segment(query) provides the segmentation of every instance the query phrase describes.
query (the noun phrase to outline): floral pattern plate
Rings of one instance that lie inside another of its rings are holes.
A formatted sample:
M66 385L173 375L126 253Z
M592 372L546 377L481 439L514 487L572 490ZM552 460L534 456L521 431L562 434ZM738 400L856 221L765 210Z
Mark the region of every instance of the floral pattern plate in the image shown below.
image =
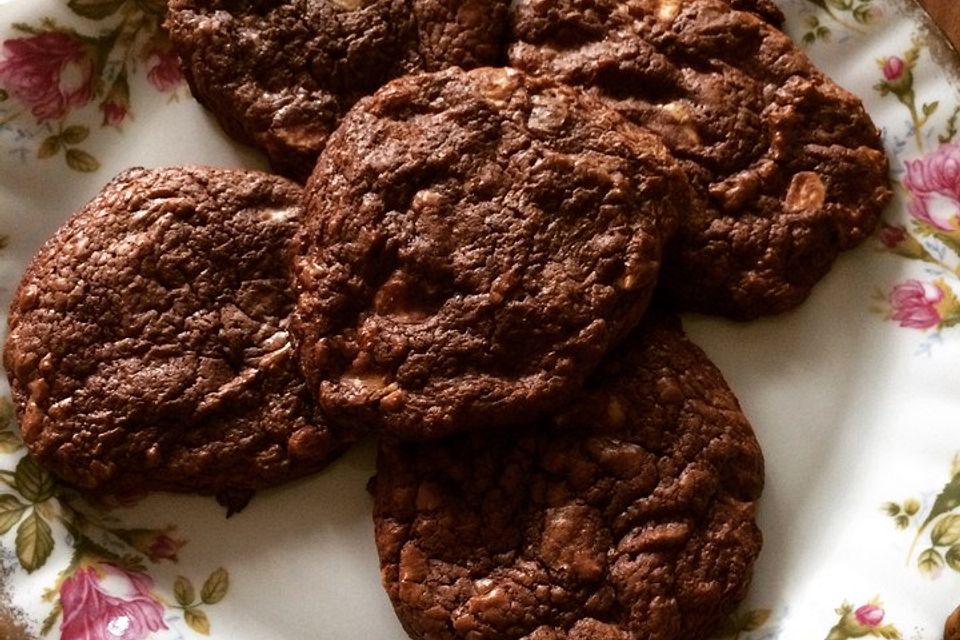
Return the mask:
M884 132L898 194L876 238L843 258L801 309L784 316L741 325L707 317L687 317L687 329L724 370L755 426L767 456L768 482L759 515L766 539L750 598L718 634L736 640L835 640L864 637L939 640L944 618L960 601L960 248L960 60L918 7L906 0L780 0L790 33L829 74L860 96ZM358 446L323 474L257 496L246 510L228 520L212 499L156 494L134 504L91 504L58 484L23 454L5 386L0 394L0 637L78 640L265 639L400 640L405 637L380 586L366 483L374 468L371 442ZM229 141L190 96L160 28L164 0L0 0L0 308L4 309L28 258L65 217L123 168L184 163L263 167L260 156Z

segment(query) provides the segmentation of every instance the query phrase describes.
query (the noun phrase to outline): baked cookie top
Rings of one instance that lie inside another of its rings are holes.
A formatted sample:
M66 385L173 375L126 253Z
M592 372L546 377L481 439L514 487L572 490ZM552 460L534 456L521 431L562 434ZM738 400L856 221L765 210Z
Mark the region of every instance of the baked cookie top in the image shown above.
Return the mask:
M166 26L183 63L184 72L196 98L215 114L230 136L262 148L277 171L303 181L312 171L316 157L344 113L361 97L371 94L390 79L418 70L435 70L454 65L466 67L500 63L509 0L170 0Z
M706 203L702 211L685 219L665 261L661 288L679 307L744 319L784 311L799 304L829 268L840 251L851 248L871 233L891 195L887 161L879 133L857 98L825 77L786 35L750 12L733 10L724 0L517 0L512 13L511 65L591 90L631 120L659 132Z
M467 72L457 69L400 78L358 104L331 138L306 189L304 229L293 265L300 293L294 320L305 375L332 419L360 422L405 438L431 438L460 429L491 428L525 422L553 409L578 387L607 350L639 322L655 284L662 246L692 198L686 179L657 137L625 121L612 109L574 89L505 69L483 68Z
M749 424L718 370L683 334L677 320L656 315L648 320L592 375L583 398L549 424L507 434L464 434L442 441L426 443L382 442L374 482L376 539L383 583L406 630L414 639L495 638L499 640L689 640L708 637L745 595L762 541L753 516L763 482L763 456Z
M322 468L344 447L320 414L300 374L286 325L294 303L287 261L288 244L300 221L300 188L287 180L253 171L190 167L130 170L113 179L98 196L72 216L40 250L25 273L11 305L4 361L12 387L22 434L31 452L58 476L83 489L112 493L159 489L213 493L237 507L255 489Z

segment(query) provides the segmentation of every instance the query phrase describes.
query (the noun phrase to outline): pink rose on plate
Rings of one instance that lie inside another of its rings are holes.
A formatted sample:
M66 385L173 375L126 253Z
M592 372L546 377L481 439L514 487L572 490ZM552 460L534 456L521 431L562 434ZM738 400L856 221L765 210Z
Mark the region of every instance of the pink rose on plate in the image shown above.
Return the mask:
M174 562L178 562L178 551L188 542L175 536L176 527L171 525L162 530L146 529L113 529L114 534L136 550L148 557L151 562L157 563L163 560L168 560Z
M147 74L148 80L158 91L165 92L176 89L183 80L178 55L171 49L153 51L149 59L150 67Z
M161 534L156 536L149 546L147 554L149 558L152 562L156 563L162 560L178 561L177 555L179 550L185 543L185 541L173 538L165 534Z
M873 604L866 604L856 609L854 613L857 621L862 625L868 627L877 627L882 623L885 613L883 609Z
M925 283L914 279L910 279L894 287L890 294L889 299L892 310L892 318L905 328L928 329L938 326L943 319L938 306L944 299L945 295L943 290L934 283Z
M906 64L904 60L896 56L891 56L885 60L882 69L883 77L888 81L894 81L901 78L906 68Z
M52 30L28 37L10 39L3 43L4 58L0 63L0 84L12 95L27 105L38 122L63 118L70 109L86 104L93 96L94 63L91 51L78 37L63 31Z
M837 624L832 627L825 640L846 640L865 637L902 638L901 632L894 626L889 624L881 626L885 617L885 612L879 600L875 599L855 609L845 601L842 607L835 610L841 616Z
M960 145L953 143L943 144L935 151L920 159L905 162L906 174L903 183L912 198L907 208L911 215L919 221L942 231L951 231L957 227L957 216L960 211Z
M125 71L119 74L112 84L106 96L100 105L100 109L103 113L103 125L118 127L124 121L128 114L130 106L129 97L129 87Z
M150 592L152 581L146 574L133 572L108 564L99 564L96 568L91 566L82 567L63 582L60 588L60 601L62 606L61 635L62 640L144 640L153 632L168 628L163 620L164 608Z
M902 244L908 240L908 235L906 229L901 225L892 226L883 222L878 233L879 240L885 247L892 250L899 248Z

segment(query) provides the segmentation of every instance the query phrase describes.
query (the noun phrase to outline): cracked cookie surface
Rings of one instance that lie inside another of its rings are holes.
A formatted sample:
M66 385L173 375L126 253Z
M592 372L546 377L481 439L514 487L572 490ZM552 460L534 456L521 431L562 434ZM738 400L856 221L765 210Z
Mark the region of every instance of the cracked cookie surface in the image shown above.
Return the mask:
M195 97L216 115L224 129L233 137L265 150L276 170L295 179L306 180L319 152L345 112L361 97L370 94L391 79L411 72L438 70L448 66L472 67L500 62L509 0L171 0L166 25L183 63L183 69Z
M322 418L299 372L287 325L294 302L287 259L288 244L301 219L300 188L288 180L253 171L187 168L134 169L118 175L91 202L74 214L38 252L24 275L11 306L4 362L11 382L22 434L31 452L59 477L83 489L109 493L169 490L216 494L236 508L255 490L325 467L345 446Z
M887 161L879 133L857 98L825 77L787 36L752 13L733 10L725 0L519 0L513 7L509 60L515 67L589 89L631 120L660 132L707 206L685 220L665 259L661 289L678 307L744 319L785 311L801 303L841 251L852 248L871 233L891 195Z
M681 640L707 638L745 595L762 540L753 517L763 482L763 457L751 428L719 371L683 334L676 319L653 314L591 378L581 399L552 422L509 434L465 434L429 444L382 441L374 482L376 539L383 583L405 629L415 639L560 640Z
M686 179L657 136L635 126L580 91L506 69L483 68L467 72L458 69L401 78L357 106L331 138L306 189L304 226L294 264L299 296L294 322L304 372L330 418L367 424L383 432L407 438L432 438L460 429L485 429L525 422L564 403L606 351L639 322L655 284L663 244L693 196Z

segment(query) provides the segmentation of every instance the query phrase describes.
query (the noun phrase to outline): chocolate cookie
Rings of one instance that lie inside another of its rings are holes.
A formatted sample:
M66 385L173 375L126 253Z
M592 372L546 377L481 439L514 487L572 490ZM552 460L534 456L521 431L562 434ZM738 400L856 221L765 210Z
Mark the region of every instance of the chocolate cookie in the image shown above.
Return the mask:
M733 9L744 11L751 11L773 25L779 27L783 24L785 17L782 12L772 0L726 0Z
M500 62L509 0L171 0L166 25L183 63L184 72L196 98L216 115L224 129L233 137L263 149L278 172L303 180L310 176L317 155L343 115L360 97L371 94L390 79L418 70L437 70L449 66L471 67Z
M534 419L568 398L605 352L639 322L656 281L662 245L680 215L687 215L692 195L686 179L657 136L631 124L582 92L512 70L485 68L467 72L457 69L400 78L357 106L331 138L306 189L305 221L294 266L300 292L293 327L300 340L302 368L325 409L335 419L362 422L403 437L429 439L459 429L490 428Z
M944 640L960 640L960 606L954 611L953 611L946 621L944 629Z
M858 99L826 78L785 35L750 12L732 10L724 0L517 0L512 17L511 63L522 69L590 89L630 119L660 132L706 202L705 209L686 219L665 260L662 289L681 308L745 319L785 311L802 302L842 250L850 249L872 232L890 196L887 159L877 130Z
M336 434L326 425L300 375L286 326L294 301L287 264L288 241L300 223L300 189L289 181L257 172L203 168L133 169L118 176L92 201L72 216L35 256L12 301L4 360L13 391L22 435L31 452L57 476L83 489L109 493L167 490L213 493L236 508L256 489L321 469L344 447Z
M383 582L403 627L415 639L640 640L689 640L707 638L745 595L762 541L753 516L763 482L763 457L749 424L718 370L683 334L676 319L657 317L647 320L590 380L584 397L550 426L533 427L510 434L467 434L434 443L382 443L374 482L376 536Z

